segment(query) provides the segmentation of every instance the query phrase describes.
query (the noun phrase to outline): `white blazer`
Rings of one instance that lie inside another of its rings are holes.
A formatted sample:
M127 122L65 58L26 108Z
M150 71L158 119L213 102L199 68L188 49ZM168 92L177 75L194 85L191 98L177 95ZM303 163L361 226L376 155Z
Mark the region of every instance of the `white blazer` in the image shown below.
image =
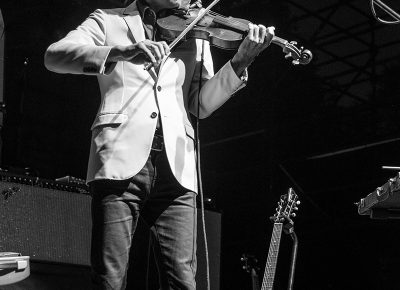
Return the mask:
M144 70L144 65L136 65L128 61L122 61L109 65L104 64L111 48L117 45L129 45L145 40L145 33L135 0L128 8L105 10L96 10L78 27L65 37L48 48L45 55L45 65L49 70L60 73L96 75L100 86L101 102L95 119L92 126L92 137L87 176L87 182L99 179L108 179L121 180L130 178L139 172L144 165L149 155L158 117L160 117L162 125L166 152L172 172L181 185L190 190L197 192L197 184L194 143L194 131L189 118L189 113L196 114L202 40L189 40L177 47L161 65L158 76L153 69L149 71ZM245 80L236 75L229 62L214 75L209 43L205 42L204 48L203 84L200 94L200 117L207 117L229 99L232 94L244 85Z

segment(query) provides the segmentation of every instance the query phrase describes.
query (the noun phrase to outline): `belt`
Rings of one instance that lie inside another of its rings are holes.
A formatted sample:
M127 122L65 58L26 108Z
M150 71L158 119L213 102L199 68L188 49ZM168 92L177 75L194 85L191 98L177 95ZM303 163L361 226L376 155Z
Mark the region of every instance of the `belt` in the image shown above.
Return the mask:
M153 139L152 145L151 149L154 151L162 151L164 148L164 142L162 133L162 129L156 129Z

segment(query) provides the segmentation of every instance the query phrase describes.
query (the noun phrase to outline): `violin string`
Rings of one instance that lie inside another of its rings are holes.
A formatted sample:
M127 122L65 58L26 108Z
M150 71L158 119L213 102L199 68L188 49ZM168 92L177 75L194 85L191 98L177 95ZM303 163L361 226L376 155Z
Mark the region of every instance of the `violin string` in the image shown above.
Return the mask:
M242 22L232 19L228 19L227 17L217 13L213 11L209 11L209 14L216 17L219 20L224 23L238 26L240 28L244 28L245 24Z
M240 30L244 30L247 31L247 24L234 19L229 19L229 18L225 16L210 10L208 13L209 14L219 20L221 23L233 26L237 25L236 26L236 28ZM279 37L275 36L273 42L278 44L281 45L285 45L288 41Z
M241 22L236 20L228 19L228 17L224 16L213 11L210 11L209 14L216 17L219 17L219 20L226 23L230 23L235 24L241 26L239 25L243 25L245 24Z
M237 20L233 19L229 19L229 18L225 16L220 14L213 11L209 11L209 14L214 15L212 16L221 17L219 18L222 22L223 21L227 23L231 23L236 24L240 26L241 24L242 26L246 25L246 24Z
M229 18L225 16L220 14L213 11L210 11L207 13L217 18L219 21L228 25L236 26L236 28L246 30L247 32L247 24L234 19L229 19ZM274 37L275 41L280 41L278 42L286 43L287 41L276 36Z

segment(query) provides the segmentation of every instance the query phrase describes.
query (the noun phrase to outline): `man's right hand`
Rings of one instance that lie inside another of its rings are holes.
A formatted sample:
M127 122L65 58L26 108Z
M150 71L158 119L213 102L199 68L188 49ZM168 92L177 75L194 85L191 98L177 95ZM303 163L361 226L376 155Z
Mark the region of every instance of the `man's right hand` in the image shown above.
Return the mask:
M116 46L112 48L109 54L106 62L108 63L120 61L130 61L135 64L142 64L151 61L156 68L160 64L164 57L168 55L170 51L169 46L163 41L157 42L145 39L147 40L127 46Z

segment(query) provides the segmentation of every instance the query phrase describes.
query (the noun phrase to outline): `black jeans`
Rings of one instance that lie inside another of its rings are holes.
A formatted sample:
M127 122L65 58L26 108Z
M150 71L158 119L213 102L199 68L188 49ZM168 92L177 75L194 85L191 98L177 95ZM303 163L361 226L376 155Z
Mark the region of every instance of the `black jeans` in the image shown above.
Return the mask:
M93 289L125 289L127 277L126 276L132 239L140 215L150 229L153 236L153 247L158 268L161 289L195 289L196 257L196 194L185 189L177 182L170 169L165 151L160 152L152 151L143 169L131 179L122 181L102 180L91 182L90 186L93 197L92 204L92 214L93 220L91 256Z

